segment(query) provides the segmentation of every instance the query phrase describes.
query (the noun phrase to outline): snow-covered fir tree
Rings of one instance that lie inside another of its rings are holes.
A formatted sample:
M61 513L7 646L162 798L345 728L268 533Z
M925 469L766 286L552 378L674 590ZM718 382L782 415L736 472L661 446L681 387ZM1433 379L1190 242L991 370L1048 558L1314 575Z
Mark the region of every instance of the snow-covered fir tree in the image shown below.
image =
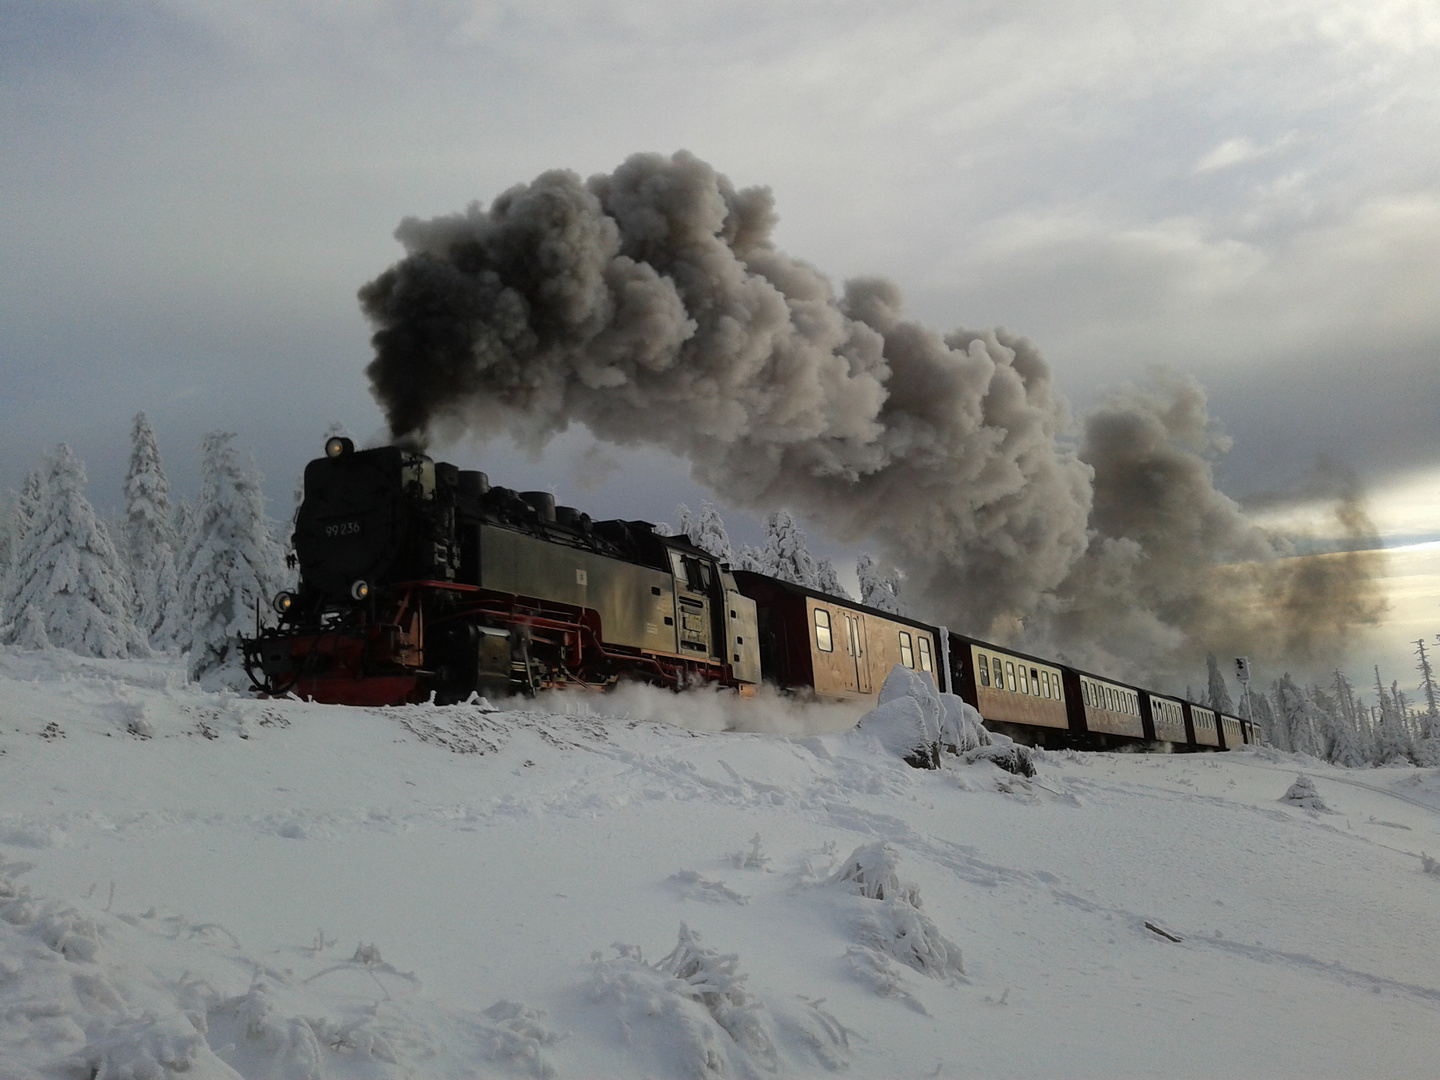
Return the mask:
M743 544L735 556L734 568L740 570L760 573L764 573L764 564L763 553L760 549L748 544Z
M28 473L19 492L11 492L6 500L4 529L6 546L4 562L0 564L0 633L21 614L7 608L6 602L11 590L11 575L15 569L25 533L38 514L44 498L44 473L38 468Z
M1415 762L1423 767L1434 767L1440 764L1440 692L1437 688L1433 669L1424 639L1417 639L1417 671L1421 674L1422 680L1418 689L1427 706L1421 717L1421 730L1415 746Z
M763 573L781 580L808 588L815 588L815 562L809 551L804 534L787 510L777 510L768 516L766 522L766 543L761 557Z
M119 658L148 655L144 637L132 618L133 595L121 556L84 493L85 468L63 443L49 457L33 516L26 524L6 586L3 608L15 614L7 636L18 642L21 636L36 640L40 627L48 643L86 656Z
M1207 695L1206 702L1210 708L1225 714L1234 715L1235 709L1226 683L1216 657L1212 652L1206 655L1207 673Z
M136 621L147 637L156 640L166 615L175 603L178 584L172 511L168 485L155 436L144 411L135 416L132 432L132 453L124 486L125 506L123 525L125 548L136 598Z
M839 580L837 571L830 559L825 558L818 561L816 565L816 581L815 588L819 591L829 595L847 599L851 599L847 591Z
M0 597L5 593L4 584L13 561L16 544L16 521L18 494L11 490L0 502ZM5 612L0 608L0 624L6 620Z
M883 575L870 554L862 553L857 561L856 570L860 591L860 603L882 611L898 614L907 614L899 598L899 579L894 575Z
M202 494L194 530L181 560L184 567L178 606L185 619L176 636L180 645L190 651L189 676L205 685L242 688L247 684L240 662L238 637L253 631L256 604L267 605L283 581L283 558L274 541L265 515L261 479L253 461L242 462L231 433L208 433L202 441Z
M1283 738L1280 730L1280 725L1277 719L1269 696L1265 693L1252 690L1250 697L1254 720L1260 727L1262 736L1267 744L1282 750L1289 750L1288 738Z
M1373 760L1378 766L1411 761L1411 741L1405 726L1400 703L1386 690L1376 665L1375 672L1379 714L1375 725Z
M702 503L699 515L693 515L683 503L676 507L680 531L689 537L692 543L714 556L720 562L735 565L737 560L721 515L713 503L707 500Z
M1321 757L1334 764L1350 768L1364 766L1368 760L1363 750L1354 724L1340 695L1330 693L1318 685L1310 687L1309 695L1317 710L1315 719Z
M1305 693L1287 671L1277 684L1275 692L1278 718L1287 733L1288 748L1294 752L1319 756L1318 740L1313 729L1314 707Z

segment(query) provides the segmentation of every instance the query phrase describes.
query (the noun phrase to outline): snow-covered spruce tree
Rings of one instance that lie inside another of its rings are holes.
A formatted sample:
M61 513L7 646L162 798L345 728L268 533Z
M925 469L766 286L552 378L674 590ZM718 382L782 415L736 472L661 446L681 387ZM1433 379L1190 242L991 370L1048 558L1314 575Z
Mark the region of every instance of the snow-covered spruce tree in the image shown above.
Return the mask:
M22 613L7 609L6 602L11 586L11 574L15 569L24 535L39 512L44 496L44 474L38 467L27 474L20 491L10 493L6 500L4 528L6 540L5 560L0 565L0 637Z
M18 494L12 491L7 493L0 503L0 597L3 597L9 570L13 563L16 546L16 523ZM0 625L6 621L5 611L0 607Z
M838 574L831 560L825 557L816 563L816 582L815 587L818 591L834 596L846 599L850 599L848 592L843 586L838 578Z
M1333 764L1349 768L1361 767L1368 760L1362 750L1355 727L1347 714L1343 700L1337 695L1333 696L1317 684L1310 687L1309 696L1316 709L1315 724L1319 736L1320 756Z
M209 687L244 688L247 684L240 661L238 637L253 630L257 602L264 606L278 590L283 577L282 553L276 547L265 515L261 479L252 459L243 463L233 444L233 433L207 433L202 442L202 493L194 531L181 560L185 569L180 583L178 608L186 618L177 642L189 651L189 677Z
M1370 748L1371 734L1363 716L1363 711L1356 697L1352 682L1337 668L1334 672L1330 688L1340 719L1349 726L1357 750L1363 762L1371 759Z
M867 553L862 553L857 561L856 571L860 589L860 603L882 611L900 614L906 613L899 599L899 580L894 575L884 576L878 569L872 556Z
M190 612L183 607L181 591L189 569L186 561L196 548L194 541L198 524L198 515L194 506L182 496L173 503L171 519L177 581L176 598L166 613L159 629L152 639L159 647L183 647L188 640Z
M132 617L133 597L123 563L107 531L84 494L85 470L65 444L60 444L49 458L34 516L26 525L6 587L3 607L17 616L7 632L13 640L23 627L26 635L35 638L35 620L43 627L45 641L85 656L120 658L148 655L145 639Z
M809 551L804 534L787 510L771 512L766 521L766 542L762 557L763 573L776 578L808 588L815 588L815 563Z
M1384 686L1377 665L1375 671L1379 713L1374 731L1374 747L1372 761L1378 766L1411 761L1410 739L1404 725L1399 705Z
M1281 750L1289 750L1288 738L1282 737L1281 726L1275 714L1270 695L1263 692L1251 690L1251 705L1254 720L1259 725L1264 739L1267 744Z
M1234 706L1227 686L1216 657L1212 652L1206 655L1207 671L1207 705L1218 712L1235 715Z
M1322 755L1315 727L1316 709L1302 688L1298 686L1288 672L1282 676L1276 691L1277 709L1281 723L1287 729L1289 749L1316 757Z
M175 603L178 583L175 554L175 541L169 491L154 433L144 412L138 412L132 430L132 453L124 487L125 500L124 529L125 550L136 595L136 621L147 637L156 640L167 613Z
M748 544L743 544L735 556L734 569L759 573L764 573L763 551Z
M1440 693L1437 689L1432 665L1429 658L1424 638L1417 640L1417 669L1422 677L1419 690L1426 703L1426 708L1422 716L1420 737L1416 740L1415 751L1416 763L1424 767L1434 767L1440 764Z
M735 565L737 560L721 516L715 505L706 499L697 517L692 516L683 504L676 509L680 519L680 530L688 536L692 543L713 555L721 562Z

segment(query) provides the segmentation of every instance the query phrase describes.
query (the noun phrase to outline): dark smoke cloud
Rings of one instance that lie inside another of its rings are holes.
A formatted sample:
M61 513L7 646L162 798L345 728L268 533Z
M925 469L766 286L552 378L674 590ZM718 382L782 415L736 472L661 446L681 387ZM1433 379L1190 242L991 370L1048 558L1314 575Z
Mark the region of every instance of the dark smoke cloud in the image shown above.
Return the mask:
M1157 371L1148 386L1127 386L1115 391L1085 418L1080 457L1095 470L1090 545L1064 582L1044 599L1025 636L1038 648L1062 650L1075 662L1137 679L1167 677L1179 682L1194 676L1197 655L1249 655L1268 666L1286 665L1316 668L1340 662L1357 632L1378 622L1388 605L1378 585L1384 559L1357 481L1331 466L1320 470L1306 482L1303 497L1329 501L1334 519L1327 543L1347 550L1298 555L1300 539L1258 527L1240 505L1215 488L1211 462L1230 445L1209 417L1205 390L1191 378Z
M896 287L878 280L851 282L842 298L816 269L776 251L769 238L776 219L768 189L736 190L704 162L683 154L633 156L613 174L583 181L571 172L550 172L465 213L424 222L408 218L396 233L410 255L360 291L365 310L377 327L370 378L396 438L422 444L433 436L509 434L534 447L578 421L602 440L660 445L692 462L695 477L734 504L759 509L789 505L843 540L878 539L912 577L911 591L981 630L1010 625L1059 582L1086 546L1090 470L1056 443L1068 420L1043 359L1027 341L999 333L957 332L946 338L903 318Z
M694 477L733 504L756 510L790 506L841 540L877 546L906 572L906 599L924 614L977 634L1063 641L1115 625L1117 642L1146 642L1144 658L1176 656L1211 637L1211 607L1195 617L1196 567L1280 566L1281 551L1214 488L1205 456L1216 449L1197 387L1163 400L1133 392L1090 419L1083 455L1064 445L1071 423L1044 359L1028 341L999 331L940 334L905 318L899 290L881 279L850 281L840 296L817 270L776 250L770 239L776 218L768 188L738 190L706 164L684 153L634 156L613 173L584 181L569 171L549 172L463 213L427 221L405 219L396 234L409 254L359 293L375 329L371 384L396 440L423 447L433 438L509 436L536 449L577 422L608 443L658 445L690 461ZM1123 619L1090 610L1100 601L1124 603Z

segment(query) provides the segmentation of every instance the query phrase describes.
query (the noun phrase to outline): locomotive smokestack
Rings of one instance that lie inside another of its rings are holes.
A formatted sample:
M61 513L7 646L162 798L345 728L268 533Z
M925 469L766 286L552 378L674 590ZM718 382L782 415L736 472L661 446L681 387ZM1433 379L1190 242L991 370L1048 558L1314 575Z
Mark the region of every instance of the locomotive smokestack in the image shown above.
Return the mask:
M694 477L732 503L758 510L791 506L841 540L878 546L909 575L907 593L951 626L986 635L1012 636L1029 618L1031 634L1064 627L1058 616L1083 598L1075 577L1116 554L1091 538L1090 516L1103 454L1087 461L1063 444L1069 417L1044 359L1028 341L1001 331L940 334L907 319L897 287L876 279L850 281L840 296L817 270L776 250L769 238L776 219L768 188L739 189L690 153L633 155L613 173L583 181L570 171L552 171L462 213L426 221L407 217L396 233L409 254L359 292L375 330L371 385L396 440L418 446L431 437L509 435L534 447L578 421L603 441L654 444L690 460ZM1209 567L1243 555L1273 561L1279 550L1250 526L1241 542L1209 553ZM1164 652L1190 644L1184 618L1167 610Z

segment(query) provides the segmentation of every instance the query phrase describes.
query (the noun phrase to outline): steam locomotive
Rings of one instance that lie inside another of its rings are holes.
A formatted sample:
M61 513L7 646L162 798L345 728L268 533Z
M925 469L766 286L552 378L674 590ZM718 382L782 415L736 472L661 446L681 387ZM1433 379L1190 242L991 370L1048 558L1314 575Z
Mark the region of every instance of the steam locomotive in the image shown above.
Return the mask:
M292 542L300 574L298 588L273 600L279 622L242 641L245 664L256 690L269 696L290 693L328 703L375 706L432 700L443 703L565 686L608 688L624 678L675 688L717 683L750 697L762 682L829 700L872 701L896 663L918 671L979 709L988 727L1029 745L1099 749L1222 750L1260 741L1256 727L1239 718L769 577L733 569L683 537L660 535L649 522L594 519L544 492L521 492L489 484L487 476L393 446L359 451L348 438L335 437L307 467Z

